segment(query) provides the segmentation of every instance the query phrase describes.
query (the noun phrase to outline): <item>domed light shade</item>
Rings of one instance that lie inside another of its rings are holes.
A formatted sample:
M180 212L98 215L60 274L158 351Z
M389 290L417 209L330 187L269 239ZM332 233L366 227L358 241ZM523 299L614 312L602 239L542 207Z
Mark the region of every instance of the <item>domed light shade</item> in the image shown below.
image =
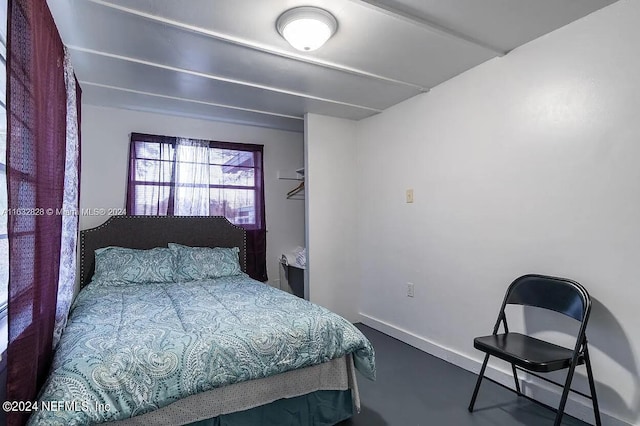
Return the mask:
M322 46L337 31L337 22L334 16L325 10L319 8L306 6L304 7L299 7L288 10L279 17L276 24L278 32L296 49L307 52L315 50Z

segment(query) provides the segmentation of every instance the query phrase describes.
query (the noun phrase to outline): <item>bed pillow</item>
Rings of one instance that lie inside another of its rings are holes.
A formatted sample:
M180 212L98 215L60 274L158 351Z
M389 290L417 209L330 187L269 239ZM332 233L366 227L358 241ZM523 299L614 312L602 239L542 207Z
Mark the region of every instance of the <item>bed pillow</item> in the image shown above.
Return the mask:
M190 281L217 278L242 274L242 272L239 262L239 247L228 248L218 247L214 248L204 247L190 247L169 242L168 247L176 253L176 262L175 277L176 281Z
M95 271L93 280L104 282L150 283L174 282L175 256L173 251L167 248L156 248L144 250L116 247L107 247L95 250Z

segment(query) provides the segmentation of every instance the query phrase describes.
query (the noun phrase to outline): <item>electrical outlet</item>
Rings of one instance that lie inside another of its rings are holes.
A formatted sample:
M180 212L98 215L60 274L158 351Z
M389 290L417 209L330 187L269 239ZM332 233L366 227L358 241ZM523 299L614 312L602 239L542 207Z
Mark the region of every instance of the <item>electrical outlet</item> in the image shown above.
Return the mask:
M406 203L413 203L414 201L414 196L413 189L407 189L406 192Z
M407 285L407 296L410 297L414 297L414 283L408 282Z

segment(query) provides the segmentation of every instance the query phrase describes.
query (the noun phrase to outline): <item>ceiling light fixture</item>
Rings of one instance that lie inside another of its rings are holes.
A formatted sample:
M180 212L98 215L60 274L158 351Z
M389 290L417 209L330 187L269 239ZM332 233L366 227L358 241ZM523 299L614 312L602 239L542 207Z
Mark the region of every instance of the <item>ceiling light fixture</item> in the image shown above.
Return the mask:
M336 32L338 24L334 16L326 10L315 7L304 6L287 10L277 19L276 26L278 31L284 39L288 41L293 47L299 50L307 52L315 50L321 47Z

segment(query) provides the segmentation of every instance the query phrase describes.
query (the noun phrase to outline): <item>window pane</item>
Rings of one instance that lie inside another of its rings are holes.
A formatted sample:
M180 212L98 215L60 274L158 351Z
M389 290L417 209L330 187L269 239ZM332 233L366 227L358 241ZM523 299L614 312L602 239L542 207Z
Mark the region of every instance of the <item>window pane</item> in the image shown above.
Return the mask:
M150 142L135 142L135 157L137 158L163 160L172 160L174 155L174 149L170 144Z
M5 160L6 156L5 154L6 148L6 141L7 125L6 110L0 105L0 138L1 136L0 145L1 143L0 150L0 161L5 164Z
M235 189L210 189L210 214L225 216L234 224L253 224L256 222L255 205L255 190Z
M8 238L0 236L0 306L7 302L8 295Z
M170 186L142 185L137 185L135 191L135 202L133 214L144 215L151 215L166 214L169 200Z
M7 25L8 17L7 19L8 9L8 0L0 0L0 54L6 59L6 51L7 29Z
M213 185L223 185L246 186L255 186L255 170L252 168L239 167L227 168L226 166L214 165L209 166L210 182Z
M135 162L135 180L141 182L164 182L168 183L171 181L172 167L172 162L154 160L138 159Z
M223 165L230 169L234 166L245 166L254 167L254 156L253 152L231 150L215 148L210 148L210 164Z
M5 214L7 207L7 201L6 170L0 170L0 226L0 235L7 235L7 224L8 216L9 215ZM4 258L0 257L0 263L2 263Z
M182 162L177 164L176 169L176 185L188 185L186 186L200 185L208 187L209 183L209 167L207 164L185 163Z
M1 68L3 72L0 72L0 100L2 104L6 105L6 73L3 65L1 61L0 64L0 68Z

